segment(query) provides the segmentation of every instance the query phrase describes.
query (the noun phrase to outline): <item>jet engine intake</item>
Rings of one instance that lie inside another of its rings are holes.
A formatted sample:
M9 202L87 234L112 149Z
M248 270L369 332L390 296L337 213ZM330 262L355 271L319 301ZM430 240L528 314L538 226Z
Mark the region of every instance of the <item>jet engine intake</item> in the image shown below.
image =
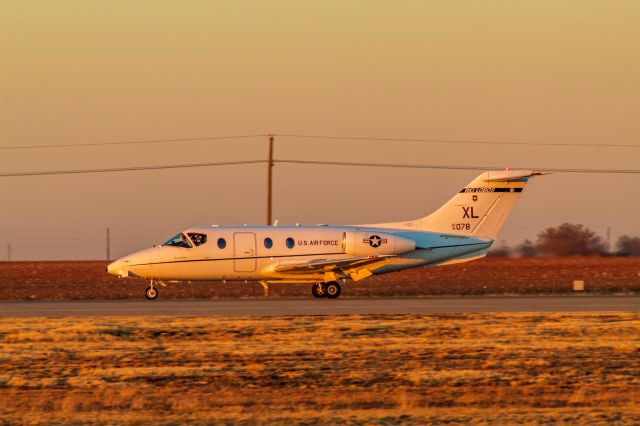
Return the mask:
M410 252L415 250L416 244L414 240L398 236L391 234L372 231L373 232L345 232L343 237L345 253L354 256L389 255L398 255Z

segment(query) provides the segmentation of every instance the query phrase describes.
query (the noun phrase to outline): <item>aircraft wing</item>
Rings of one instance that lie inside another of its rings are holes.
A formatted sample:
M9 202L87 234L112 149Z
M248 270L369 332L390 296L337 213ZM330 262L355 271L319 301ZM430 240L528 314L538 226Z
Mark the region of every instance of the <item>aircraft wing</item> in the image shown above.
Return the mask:
M343 259L316 259L304 261L299 261L283 262L273 268L275 272L284 273L330 272L340 270L347 270L358 269L368 265L382 261L388 258L397 257L394 255L379 255L377 256L371 256L355 257Z

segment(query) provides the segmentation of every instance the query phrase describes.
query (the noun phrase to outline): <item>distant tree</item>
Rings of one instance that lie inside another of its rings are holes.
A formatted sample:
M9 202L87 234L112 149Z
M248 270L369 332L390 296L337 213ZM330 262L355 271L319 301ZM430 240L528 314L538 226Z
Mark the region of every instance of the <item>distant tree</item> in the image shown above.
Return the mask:
M619 255L636 256L640 256L640 237L632 237L624 235L619 238L616 244L618 251Z
M507 245L501 245L496 247L492 247L488 253L487 256L492 257L510 257L512 254L512 249Z
M516 252L519 256L524 257L534 257L538 255L538 250L535 244L528 239L525 239L521 244L516 247Z
M550 227L540 233L537 240L537 249L542 255L557 256L584 255L600 255L606 253L606 249L601 237L597 236L593 231L579 224L574 224L564 223L557 227Z

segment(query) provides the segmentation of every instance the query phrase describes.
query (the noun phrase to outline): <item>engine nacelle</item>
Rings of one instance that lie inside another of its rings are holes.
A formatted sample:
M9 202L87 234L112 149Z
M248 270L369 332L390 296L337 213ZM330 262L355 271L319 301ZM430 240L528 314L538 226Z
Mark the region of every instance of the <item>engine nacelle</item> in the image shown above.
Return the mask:
M346 232L344 235L344 242L345 252L350 255L355 256L388 255L397 255L413 251L415 250L416 244L414 240L390 234L374 232Z

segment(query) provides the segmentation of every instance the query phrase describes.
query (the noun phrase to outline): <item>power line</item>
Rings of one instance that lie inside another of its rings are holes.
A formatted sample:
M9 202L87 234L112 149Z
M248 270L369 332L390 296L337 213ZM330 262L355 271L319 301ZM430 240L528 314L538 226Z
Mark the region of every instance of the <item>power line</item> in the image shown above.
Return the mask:
M81 174L138 171L157 170L190 168L207 167L220 166L241 165L266 163L266 160L249 160L247 161L213 162L203 163L179 164L148 166L137 166L117 168L86 169L68 170L40 171L5 173L1 173L0 177L18 177L33 176L56 175Z
M145 166L134 166L130 167L72 170L37 171L8 173L1 173L0 177L14 177L56 175L101 173L158 170L223 166L257 164L268 163L268 160L249 160L245 161L215 162ZM504 167L468 165L414 164L367 162L325 161L313 160L298 160L294 159L284 160L273 159L272 163L289 164L343 166L389 168L422 169L451 170L473 170L477 171L488 170L504 170ZM640 174L640 170L628 169L597 169L575 168L559 168L515 167L511 169L519 169L534 170L542 172L571 173L614 174Z
M445 144L450 144L509 145L540 146L548 146L552 147L556 146L577 147L600 147L631 148L640 148L640 144L607 144L601 143L593 144L571 143L532 142L518 141L500 141L441 139L402 138L363 137L355 136L314 135L294 134L276 134L275 136L287 138L319 139L353 141L370 141L393 142L415 142Z
M41 145L20 145L4 147L0 147L0 150L38 149L45 148L57 148L80 147L88 147L112 145L146 144L168 143L181 142L192 142L216 140L234 139L262 137L267 135L256 134L254 135L219 136L206 137L190 138L162 139L140 140L107 142L89 143L73 143L53 145L49 145L45 144Z
M369 167L392 168L430 169L455 170L503 170L504 168L491 167L473 166L438 165L403 164L392 163L360 162L321 161L312 160L274 160L275 163L294 164L319 165L344 166Z
M493 145L539 146L554 147L575 147L598 148L640 148L640 144L611 144L597 143L593 144L571 143L534 142L518 141L499 141L420 138L396 138L353 136L327 135L287 134L253 134L249 135L215 136L188 138L158 139L87 143L80 143L20 145L0 147L1 150L44 149L50 149L76 147L88 147L122 145L151 144L185 142L196 142L264 137L273 136L284 138L312 139L329 140L384 142L411 142L441 144Z
M387 163L344 162L334 161L298 160L274 160L274 163L296 164L319 165L347 166L368 167L395 168L422 169L457 170L474 170L478 171L485 170L504 170L504 167L486 166L468 166L446 165L407 164ZM533 170L541 172L568 173L585 173L608 174L640 174L640 170L626 169L591 169L569 168L562 168L512 167L511 170Z

